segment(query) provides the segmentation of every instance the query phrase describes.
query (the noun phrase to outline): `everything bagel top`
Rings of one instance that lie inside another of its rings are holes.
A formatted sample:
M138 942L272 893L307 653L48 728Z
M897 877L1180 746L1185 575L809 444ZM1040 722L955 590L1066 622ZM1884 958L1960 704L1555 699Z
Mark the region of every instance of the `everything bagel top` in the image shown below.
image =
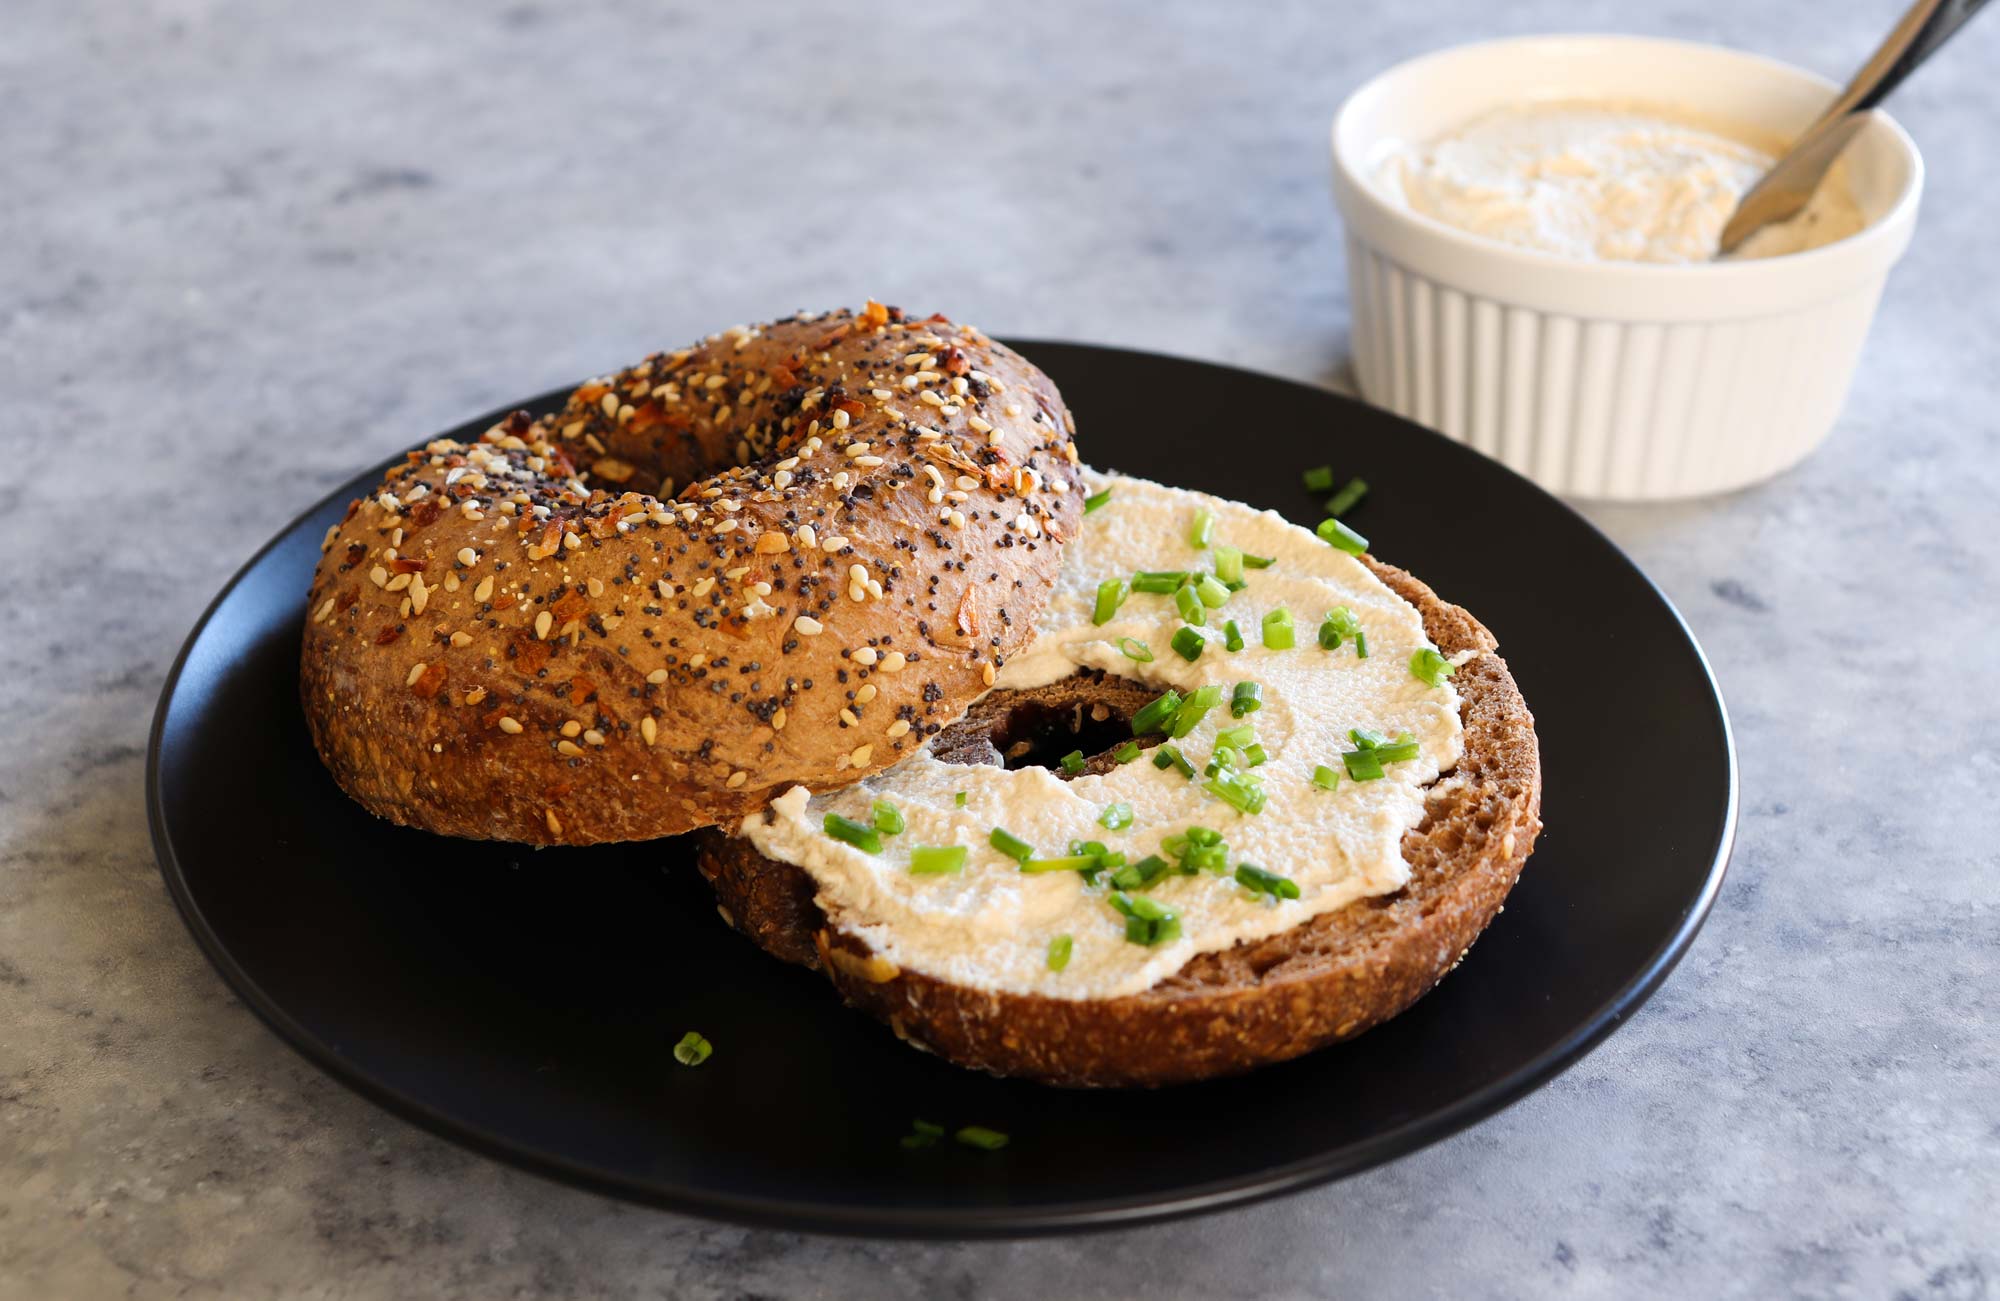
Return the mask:
M547 844L655 838L741 817L792 786L834 789L911 753L993 683L1007 657L1031 638L1083 506L1071 418L1046 375L973 328L873 305L733 330L581 386L558 413L537 421L518 412L470 444L440 439L412 453L328 532L309 596L301 668L302 699L319 752L343 789L380 816L446 834Z

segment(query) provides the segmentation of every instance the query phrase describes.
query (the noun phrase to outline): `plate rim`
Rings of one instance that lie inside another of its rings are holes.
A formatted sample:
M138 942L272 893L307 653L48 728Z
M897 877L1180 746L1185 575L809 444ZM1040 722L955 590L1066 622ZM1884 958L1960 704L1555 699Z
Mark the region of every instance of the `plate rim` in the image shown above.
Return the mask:
M1583 526L1658 600L1679 629L1702 672L1722 735L1727 787L1722 822L1701 889L1671 933L1647 955L1635 974L1576 1028L1520 1067L1444 1107L1354 1143L1244 1175L1190 1185L1167 1195L1134 1195L1038 1205L883 1209L728 1193L682 1184L669 1189L610 1176L550 1152L535 1150L399 1092L378 1080L307 1031L239 965L194 899L166 824L160 769L167 718L189 657L221 607L260 563L304 522L334 502L356 478L377 477L406 454L406 448L343 480L275 531L223 584L192 626L165 675L147 737L145 797L154 856L169 894L195 942L231 992L287 1046L332 1079L396 1117L489 1159L593 1193L712 1220L795 1231L919 1240L1021 1238L1137 1227L1255 1203L1347 1178L1450 1137L1512 1105L1578 1063L1623 1024L1657 991L1692 946L1717 899L1733 854L1740 813L1740 763L1728 708L1708 656L1677 606L1617 543L1574 507L1507 467L1425 426L1327 386L1227 363L1111 344L1011 336L1005 342L1028 355L1040 347L1105 352L1218 370L1301 389L1391 420L1519 480ZM452 428L477 426L568 393L567 386L495 409Z

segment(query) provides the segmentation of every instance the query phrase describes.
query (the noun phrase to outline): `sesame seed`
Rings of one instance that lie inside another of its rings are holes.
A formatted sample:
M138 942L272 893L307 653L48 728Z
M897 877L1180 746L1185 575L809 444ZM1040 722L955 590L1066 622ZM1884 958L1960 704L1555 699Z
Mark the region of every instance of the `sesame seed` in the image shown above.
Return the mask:
M808 636L818 636L823 630L823 623L807 615L800 615L794 620L793 628L801 634Z
M846 429L851 421L848 412L843 409L837 409L833 416L833 424L836 429Z
M662 599L672 599L675 592L674 585L665 579L661 579L656 581L656 589Z
M795 535L795 540L802 549L813 549L817 544L817 534L812 525L801 525Z
M736 789L741 787L747 782L748 776L747 772L739 770L731 774L726 783L728 789Z
M907 720L898 719L890 725L885 734L889 738L894 739L905 735L910 729L910 725Z
M545 818L548 828L552 834L560 836L562 832L562 824L553 809L545 809Z
M604 590L604 585L601 580L595 577L590 577L586 583L586 589L591 597L595 598L602 597Z
M997 676L994 666L990 663L983 665L982 672L982 681L989 687L993 685Z
M863 666L872 666L877 662L878 656L874 648L865 646L852 650L850 659Z
M504 733L517 734L523 731L522 725L516 720L510 716L503 716L497 720L497 725Z
M934 390L925 389L920 395L920 400L934 406L942 407L945 403L943 397Z
M418 662L412 666L406 678L405 686L414 686L427 667L426 663Z
M411 575L410 596L413 611L418 614L422 614L426 608L430 589L423 583L420 575Z
M572 533L565 533L563 536L563 546L568 549L575 550L581 546L581 541L579 535Z
M461 549L457 554L457 560L463 565L470 567L478 563L480 557L477 551L469 546Z
M538 613L534 621L534 629L537 639L546 640L553 622L551 613L545 610Z
M558 753L568 757L581 757L585 752L572 741L566 739L558 741L556 748Z
M656 685L663 684L668 681L670 675L667 669L661 668L654 670L647 675L646 679L648 683Z
M739 580L750 571L751 566L745 565L723 570L723 577L733 582Z
M843 535L830 535L820 541L820 549L824 552L837 552L844 549L849 545L849 540Z
M472 643L471 635L461 630L453 632L450 636L450 644L453 648L462 649Z
M640 729L642 738L645 744L650 747L656 743L658 729L655 721L651 716L641 718Z
M841 722L848 726L854 726L858 725L858 718L850 709L843 707L839 712L838 717Z
M400 573L389 579L385 586L387 591L394 592L408 588L413 580L414 575L409 573Z
M315 623L324 622L331 614L335 605L335 598L330 596L318 607L313 618Z
M492 596L495 584L495 576L488 575L476 586L473 593L475 600L483 603L489 600Z
M952 510L947 514L947 521L953 528L961 530L966 527L966 518L960 511Z
M899 672L906 665L906 657L902 652L892 651L881 657L879 666L881 671L889 673Z
M600 406L604 415L608 417L615 417L621 405L615 393L606 393L601 400Z
M589 746L600 747L606 744L606 738L602 732L595 729L586 729L583 734L583 739Z
M855 465L870 468L878 467L884 463L884 458L876 455L866 455L855 458Z
M371 581L378 587L384 587L388 580L388 572L384 567L377 565L371 569L369 576Z
M787 709L781 707L773 713L770 721L774 731L782 731L788 720Z
M954 487L959 490L968 492L975 489L979 486L978 481L970 476L961 475L954 480Z
M699 598L707 595L716 582L713 576L708 576L697 581L690 590L692 596Z
M721 387L727 382L726 375L716 374L708 377L704 382L704 387L710 391Z
M865 704L875 699L878 694L878 688L873 683L865 683L855 692L855 698L857 703Z
M850 760L853 766L858 767L865 766L869 761L872 755L872 744L865 744L858 747L851 753Z
M566 738L574 738L582 732L582 724L575 720L568 720L559 729L560 735Z

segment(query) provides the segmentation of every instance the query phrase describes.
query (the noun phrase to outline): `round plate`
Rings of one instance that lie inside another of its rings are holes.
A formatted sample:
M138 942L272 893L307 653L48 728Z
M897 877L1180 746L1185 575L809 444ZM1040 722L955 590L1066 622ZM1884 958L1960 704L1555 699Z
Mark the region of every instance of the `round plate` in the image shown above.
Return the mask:
M1326 462L1373 485L1352 520L1382 557L1408 568L1491 626L1537 720L1544 766L1546 831L1507 907L1457 971L1406 1014L1356 1040L1243 1078L1149 1092L1067 1092L966 1072L905 1046L880 1025L844 1008L823 978L768 958L722 923L682 841L545 851L435 837L378 821L339 792L314 755L298 705L297 664L304 602L322 534L386 467L371 468L306 512L244 566L201 619L168 677L150 741L148 807L162 872L194 935L230 985L278 1034L330 1074L407 1119L500 1159L606 1193L695 1213L793 1228L896 1235L999 1235L1131 1224L1239 1203L1353 1173L1453 1133L1545 1082L1609 1033L1658 985L1693 938L1719 887L1735 827L1735 762L1725 711L1700 650L1664 596L1591 524L1522 478L1437 434L1322 389L1214 365L1101 347L1022 343L1080 413L1083 446L1094 463L1318 519L1299 471ZM1009 1132L1005 1150L900 1146L914 1118ZM676 1065L671 1046L693 1028L715 1045L699 1069ZM452 432L475 438L492 415Z

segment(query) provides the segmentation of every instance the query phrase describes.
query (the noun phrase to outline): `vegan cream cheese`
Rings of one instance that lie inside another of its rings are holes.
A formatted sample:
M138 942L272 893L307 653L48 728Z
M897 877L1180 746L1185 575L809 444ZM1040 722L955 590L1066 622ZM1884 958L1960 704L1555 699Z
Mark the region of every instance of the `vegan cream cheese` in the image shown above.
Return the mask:
M1198 954L1279 933L1356 899L1397 891L1410 876L1399 842L1423 814L1426 789L1462 752L1457 694L1428 642L1418 612L1352 556L1270 512L1129 477L1091 476L1092 491L1110 495L1084 518L1032 643L1006 665L995 689L1034 688L1094 667L1156 687L1169 703L1161 725L1183 733L1104 772L1062 780L1048 768L947 765L924 751L849 788L815 797L796 786L739 827L759 852L808 871L827 914L893 964L968 987L1075 999L1119 997L1148 989ZM1143 571L1188 573L1187 596L1157 576L1123 591ZM1072 850L1096 841L1110 858ZM1370 761L1375 734L1385 761Z
M1780 142L1652 106L1554 101L1497 109L1425 144L1399 146L1382 160L1375 177L1384 194L1409 209L1475 235L1583 261L1701 262L1716 256L1721 233L1739 200L1777 159ZM1843 167L1837 165L1806 209L1792 221L1763 228L1738 251L1736 257L1770 257L1815 248L1858 233L1865 222L1849 191Z

